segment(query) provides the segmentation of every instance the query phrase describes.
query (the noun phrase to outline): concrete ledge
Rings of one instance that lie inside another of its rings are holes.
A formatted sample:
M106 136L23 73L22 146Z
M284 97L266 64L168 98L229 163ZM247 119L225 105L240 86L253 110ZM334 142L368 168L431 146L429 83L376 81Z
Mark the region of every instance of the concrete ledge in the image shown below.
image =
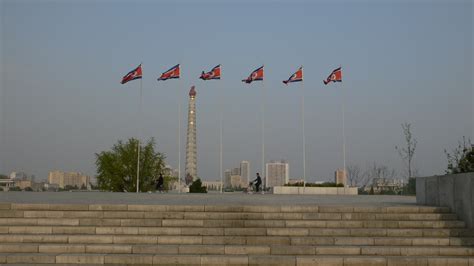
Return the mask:
M358 195L358 189L355 187L301 187L281 186L273 187L273 194L294 194L315 195Z
M450 208L454 212L464 221L469 228L474 228L474 173L466 173L462 174L457 174L441 176L423 177L416 177L416 196L417 204L426 205L446 207Z

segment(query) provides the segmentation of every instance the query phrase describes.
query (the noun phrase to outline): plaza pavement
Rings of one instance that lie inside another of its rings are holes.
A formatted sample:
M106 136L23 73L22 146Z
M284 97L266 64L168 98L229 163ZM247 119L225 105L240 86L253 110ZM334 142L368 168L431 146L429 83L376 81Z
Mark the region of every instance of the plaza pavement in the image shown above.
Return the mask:
M416 198L412 196L367 195L288 195L258 194L246 194L241 192L196 194L184 193L179 194L171 192L169 193L139 193L99 192L0 192L0 203L33 203L56 204L126 204L189 205L269 205L337 205L342 206L346 205L369 206L385 206L416 205Z

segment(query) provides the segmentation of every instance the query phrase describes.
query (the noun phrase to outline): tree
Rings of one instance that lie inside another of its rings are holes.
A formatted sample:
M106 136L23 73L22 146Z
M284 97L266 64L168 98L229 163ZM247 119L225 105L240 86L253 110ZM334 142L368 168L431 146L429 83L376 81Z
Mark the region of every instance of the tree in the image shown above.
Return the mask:
M360 184L363 180L365 178L365 174L362 173L360 168L359 166L354 164L351 164L347 166L347 168L348 180L350 184L350 186L356 186Z
M366 185L372 182L374 178L378 178L393 179L395 178L397 174L395 170L396 169L391 169L388 167L384 165L380 165L375 162L373 162L373 164L368 166L366 171L364 175L368 177L366 178L365 182L365 186Z
M469 172L474 172L474 147L470 139L466 139L463 135L463 140L458 142L458 146L449 154L445 149L445 153L447 157L448 162L448 166L446 172L448 174L464 173Z
M190 185L189 190L190 193L207 193L207 188L203 186L202 187L202 183L200 179L201 178L198 178Z
M138 139L131 138L126 142L119 140L110 151L106 151L96 154L97 178L98 187L102 190L121 192L125 191L133 192L137 189L136 185L137 163ZM154 189L155 185L155 180L164 167L164 160L165 156L161 153L155 151L155 142L152 137L144 146L140 146L139 191L150 191Z
M416 149L417 141L413 136L411 130L411 124L406 122L401 125L403 130L403 133L405 137L406 146L402 148L400 148L397 146L395 147L399 154L402 159L407 167L407 169L408 179L412 177L413 177L413 173L412 166L414 154Z

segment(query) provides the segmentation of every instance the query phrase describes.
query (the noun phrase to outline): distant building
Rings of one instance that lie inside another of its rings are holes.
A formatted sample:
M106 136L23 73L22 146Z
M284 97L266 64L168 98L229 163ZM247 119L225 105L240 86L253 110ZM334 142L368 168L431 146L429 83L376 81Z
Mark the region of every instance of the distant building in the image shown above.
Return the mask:
M15 181L12 179L0 179L0 191L7 191L11 188L15 186Z
M224 172L224 187L226 188L231 187L231 171L230 169L226 169Z
M242 187L241 176L239 175L231 175L230 180L231 180L230 185L233 188L240 188Z
M90 181L90 177L82 174L83 173L77 172L71 172L55 171L51 171L53 172L49 172L48 181L49 184L54 184L58 185L59 188L63 188L67 186L75 186L79 188L83 186L85 187L89 187Z
M10 179L15 180L27 180L27 176L26 173L22 172L11 172L10 175Z
M287 183L288 183L289 179L289 165L286 161L282 160L283 161L269 161L271 162L266 164L266 187L282 186Z
M164 176L177 177L178 175L178 170L171 167L173 166L170 165L164 165L166 166L162 169L162 173Z
M335 172L335 181L333 181L337 184L343 184L345 187L347 184L347 178L346 171L343 169L337 169Z
M291 185L298 184L303 184L304 180L302 179L288 179L290 180L286 183Z
M242 161L240 164L240 175L242 179L242 182L245 182L247 185L250 181L250 163L247 161Z
M239 175L239 177L241 173L240 172L240 168L236 167L237 168L233 168L231 172L231 175Z
M202 186L208 187L207 188L207 190L210 191L220 191L222 186L222 185L221 181L202 181Z
M31 188L32 188L32 181L30 180L14 180L15 187L19 187L22 191L23 190L28 187Z
M373 178L372 183L373 184L368 186L363 190L369 191L373 186L374 192L375 193L380 193L383 191L393 191L396 193L400 192L405 184L404 180L400 179L380 178Z

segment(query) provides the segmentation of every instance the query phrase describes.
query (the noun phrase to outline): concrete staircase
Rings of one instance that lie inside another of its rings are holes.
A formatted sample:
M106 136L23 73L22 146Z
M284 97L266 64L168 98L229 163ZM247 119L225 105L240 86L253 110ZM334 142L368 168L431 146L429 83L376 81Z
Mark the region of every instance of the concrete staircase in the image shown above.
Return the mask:
M388 207L290 206L231 206L129 205L72 205L50 204L0 204L0 264L24 264L153 265L179 264L186 265L223 265L227 264L256 265L464 265L474 266L474 232L465 228L465 224L446 208L410 206Z

